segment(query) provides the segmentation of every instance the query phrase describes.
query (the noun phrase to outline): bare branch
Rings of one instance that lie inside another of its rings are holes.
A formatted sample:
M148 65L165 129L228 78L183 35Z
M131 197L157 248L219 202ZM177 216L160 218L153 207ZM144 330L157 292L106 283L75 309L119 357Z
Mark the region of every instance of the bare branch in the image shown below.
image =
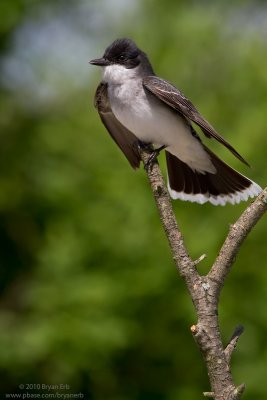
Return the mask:
M158 163L153 163L151 167L145 168L151 185L152 190L160 215L161 220L172 251L173 258L180 273L183 277L191 282L198 279L198 274L195 269L194 263L189 256L181 233L178 227L172 207L170 198L162 175ZM145 166L151 154L142 149L140 152Z
M209 273L205 276L200 276L195 266L204 259L205 255L194 261L190 258L184 242L182 234L178 227L169 195L157 161L150 166L147 164L151 153L140 148L140 154L144 164L148 166L146 170L164 229L169 243L177 270L185 282L196 310L198 322L191 327L192 334L203 356L208 372L212 391L203 393L205 397L212 397L216 400L239 400L245 389L245 385L234 386L230 368L230 359L239 337L242 332L240 328L236 330L225 350L221 339L218 320L218 304L220 292L224 284L225 279L230 270L231 266L238 251L245 238L267 209L267 187L244 212L235 224L231 227L228 235L216 260Z
M252 204L247 207L236 223L231 226L227 237L208 275L209 278L217 282L216 289L218 297L219 295L226 277L229 272L240 247L252 229L267 210L267 188L265 188Z

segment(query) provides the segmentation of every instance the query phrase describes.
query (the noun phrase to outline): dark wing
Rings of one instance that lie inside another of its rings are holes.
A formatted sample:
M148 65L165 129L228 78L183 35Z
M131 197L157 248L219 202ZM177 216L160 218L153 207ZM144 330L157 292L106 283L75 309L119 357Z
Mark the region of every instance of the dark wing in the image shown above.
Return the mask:
M138 140L135 135L126 128L117 120L112 111L109 103L107 87L107 83L100 83L96 91L95 98L95 106L97 109L101 119L103 123L113 139L122 151L130 163L133 168L138 168L140 164L140 157L137 146Z
M143 79L143 86L147 89L157 97L187 118L199 126L205 135L209 138L215 138L219 142L229 149L236 157L247 165L249 165L239 153L222 137L218 134L215 130L200 114L191 102L174 86L168 82L162 79L155 76L148 76Z

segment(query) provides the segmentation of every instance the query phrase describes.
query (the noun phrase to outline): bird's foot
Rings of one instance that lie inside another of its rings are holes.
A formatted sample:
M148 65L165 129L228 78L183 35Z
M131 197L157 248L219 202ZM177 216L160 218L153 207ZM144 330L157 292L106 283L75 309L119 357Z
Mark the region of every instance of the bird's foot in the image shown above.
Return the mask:
M157 158L161 151L162 149L163 151L166 147L165 145L161 146L156 149L154 149L153 145L150 143L145 143L140 140L139 140L137 144L138 148L145 151L150 154L146 162L145 163L144 167L146 170L150 167L151 167L154 162L157 162Z
M165 149L167 147L164 145L156 149L152 149L151 153L149 157L144 166L144 167L146 170L152 166L153 164L153 163L157 162L157 158L161 151Z
M154 149L152 144L150 143L146 143L139 140L138 141L136 144L138 149L144 150L145 152L150 153L148 160L145 162L144 167L146 170L150 167L151 167L154 162L157 162L157 158L161 151L167 147L164 145L156 149Z

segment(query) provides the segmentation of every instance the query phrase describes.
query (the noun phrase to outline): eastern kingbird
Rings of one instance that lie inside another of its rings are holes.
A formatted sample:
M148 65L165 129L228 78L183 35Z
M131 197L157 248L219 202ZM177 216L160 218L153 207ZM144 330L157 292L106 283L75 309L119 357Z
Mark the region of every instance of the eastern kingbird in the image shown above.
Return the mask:
M132 39L117 39L106 49L102 58L91 60L91 64L101 66L103 74L101 82L96 90L95 105L103 123L113 139L121 149L133 168L138 168L140 164L140 158L137 143L153 145L155 150L165 148L168 172L168 189L172 198L186 200L202 204L208 201L215 205L224 205L228 202L234 204L259 194L262 190L260 186L230 167L214 154L209 148L204 145L193 127L192 123L198 125L207 138L214 138L229 149L238 159L248 165L239 153L222 137L215 130L200 114L194 106L178 89L168 82L156 76L146 54L136 46Z

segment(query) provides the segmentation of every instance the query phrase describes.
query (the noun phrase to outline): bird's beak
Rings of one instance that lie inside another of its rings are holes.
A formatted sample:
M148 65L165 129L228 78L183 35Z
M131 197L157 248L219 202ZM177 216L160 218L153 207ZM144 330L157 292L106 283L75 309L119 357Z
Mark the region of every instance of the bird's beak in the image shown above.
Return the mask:
M102 57L103 58L96 59L92 59L94 60L89 61L90 64L100 66L106 66L110 65L110 64L109 60L106 59Z

